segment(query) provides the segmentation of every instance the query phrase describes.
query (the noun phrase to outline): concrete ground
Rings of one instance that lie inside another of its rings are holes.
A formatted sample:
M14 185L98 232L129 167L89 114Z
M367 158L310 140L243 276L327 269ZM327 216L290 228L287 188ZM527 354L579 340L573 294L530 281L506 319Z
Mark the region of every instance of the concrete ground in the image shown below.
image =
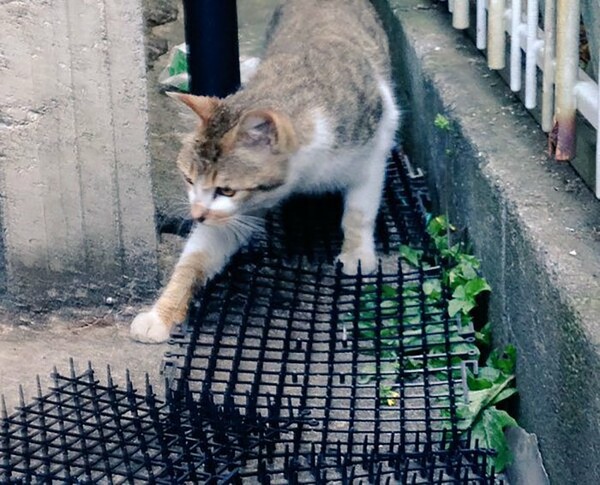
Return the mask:
M159 371L167 345L145 345L129 339L129 323L136 309L131 307L120 313L108 307L78 314L72 312L47 316L42 323L40 316L32 322L22 316L5 314L0 316L0 389L5 398L9 413L19 402L19 385L23 386L26 404L36 395L36 376L40 377L43 392L51 385L50 373L55 365L60 373L69 375L69 358L74 359L76 371L83 372L90 361L100 376L106 377L106 366L110 364L112 374L118 384L124 385L126 369L130 371L133 382L138 389L144 389L145 376L147 372L154 388L162 395L163 381Z
M117 384L124 385L126 370L130 371L133 382L139 389L143 389L146 372L159 397L162 393L163 379L160 371L167 344L149 345L133 341L129 336L129 325L136 314L152 301L129 305L109 301L104 307L66 308L49 313L22 312L0 308L0 394L4 395L9 411L19 404L19 385L23 386L27 401L37 393L36 375L40 377L43 392L51 383L50 375L55 365L60 373L69 373L69 358L74 360L77 370L83 372L90 361L95 371L105 378L107 365L111 366L113 378ZM160 270L164 283L180 251L183 240L177 236L163 235L159 255Z

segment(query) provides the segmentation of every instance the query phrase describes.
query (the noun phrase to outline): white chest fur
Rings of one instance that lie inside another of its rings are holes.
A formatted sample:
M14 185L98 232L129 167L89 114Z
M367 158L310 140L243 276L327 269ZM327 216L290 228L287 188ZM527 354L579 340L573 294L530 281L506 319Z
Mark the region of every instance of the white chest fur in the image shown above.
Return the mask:
M314 116L314 131L311 143L300 150L290 161L289 192L317 193L334 190L342 190L362 183L365 179L368 172L372 170L385 170L379 160L383 157L387 159L386 153L391 149L398 125L399 113L394 101L391 89L387 82L380 80L378 84L383 103L383 109L382 116L375 134L371 140L363 145L350 148L334 149L333 144L334 138L331 123L321 111L316 110Z

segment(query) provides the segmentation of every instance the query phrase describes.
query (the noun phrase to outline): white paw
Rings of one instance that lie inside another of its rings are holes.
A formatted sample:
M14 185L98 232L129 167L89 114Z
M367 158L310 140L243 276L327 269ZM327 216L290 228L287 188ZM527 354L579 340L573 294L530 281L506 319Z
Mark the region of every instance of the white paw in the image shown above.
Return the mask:
M349 253L343 253L338 256L337 261L343 264L342 270L345 275L354 275L358 273L359 262L360 262L361 274L366 275L374 272L377 268L377 260L375 255L373 252L361 251Z
M153 311L140 313L133 321L130 328L130 334L132 338L140 342L147 343L161 343L167 341L170 335L170 327L163 323L157 312Z

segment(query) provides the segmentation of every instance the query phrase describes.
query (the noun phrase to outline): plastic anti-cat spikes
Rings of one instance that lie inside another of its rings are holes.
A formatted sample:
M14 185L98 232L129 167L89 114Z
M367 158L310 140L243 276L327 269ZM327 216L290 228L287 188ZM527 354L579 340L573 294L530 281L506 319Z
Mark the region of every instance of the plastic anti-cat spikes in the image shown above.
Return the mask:
M3 408L0 424L0 483L134 483L389 484L500 484L487 465L491 450L480 449L459 432L458 404L466 399L465 366L471 356L463 354L459 342L473 338L472 329L463 329L447 316L446 303L431 305L423 292L423 284L439 275L439 268L408 270L395 258L400 243L431 250L425 232L427 196L423 180L410 175L407 158L394 151L390 164L384 198L377 226L378 248L385 256L376 275L347 277L332 262L342 241L338 227L342 204L334 197L325 205L322 200L295 199L267 220L266 233L238 255L227 269L196 296L183 330L172 337L165 363L167 394L159 399L150 385L138 393L128 379L123 389L116 386L109 375L107 383L100 383L91 367L81 375L54 375L54 387L9 417Z

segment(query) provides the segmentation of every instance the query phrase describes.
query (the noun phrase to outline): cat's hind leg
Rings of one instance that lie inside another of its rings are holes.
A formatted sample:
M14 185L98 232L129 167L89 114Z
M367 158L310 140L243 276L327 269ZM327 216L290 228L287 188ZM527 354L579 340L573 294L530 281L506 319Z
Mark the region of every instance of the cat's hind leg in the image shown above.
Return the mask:
M343 265L342 271L347 274L357 274L359 265L363 275L376 271L377 259L375 251L374 236L375 223L380 203L385 174L385 166L386 158L379 157L370 159L367 175L356 185L346 190L342 223L344 238L342 249L338 259Z
M374 272L377 266L374 238L375 225L384 186L386 163L394 143L395 135L399 122L399 112L394 101L391 88L387 82L380 80L378 84L381 95L383 110L379 125L366 154L363 164L364 170L357 172L357 176L353 183L346 189L342 227L344 234L344 241L341 253L338 259L343 265L343 271L347 274L356 274L360 263L361 273L366 274Z
M246 241L249 236L226 226L215 226L197 225L187 241L183 252L166 286L150 311L140 313L133 321L130 328L130 334L133 339L146 343L160 343L167 340L174 326L184 320L191 299L196 286L204 284L208 279L221 270L233 253Z

